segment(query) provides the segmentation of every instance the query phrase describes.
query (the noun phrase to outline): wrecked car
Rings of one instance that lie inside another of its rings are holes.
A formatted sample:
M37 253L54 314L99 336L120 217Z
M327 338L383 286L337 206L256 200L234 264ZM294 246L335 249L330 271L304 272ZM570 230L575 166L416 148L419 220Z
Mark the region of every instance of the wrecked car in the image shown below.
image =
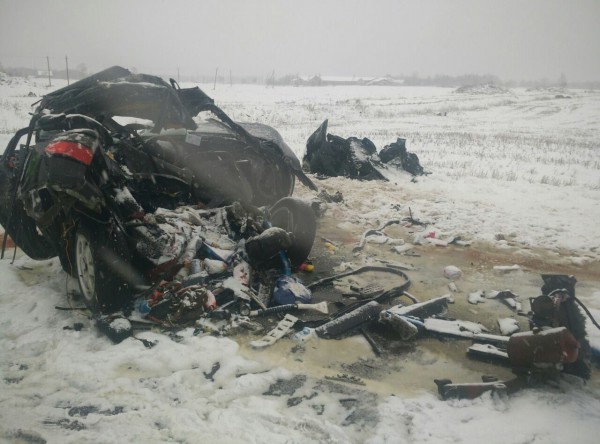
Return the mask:
M193 206L201 214L204 209L228 207L223 216L233 224L239 205L246 215L260 213L259 224L246 237L258 234L272 225L286 230L293 235L282 248L296 265L308 256L314 238L315 224L310 207L291 197L296 178L311 189L317 188L302 171L299 161L275 129L258 123L243 124L234 122L199 87L182 89L172 78L170 84L155 76L140 74L115 66L46 95L39 101L28 126L16 132L0 158L0 223L17 245L31 258L42 260L58 256L64 270L78 280L84 302L92 309L106 311L117 309L136 290L177 271L178 258L194 239L178 235L186 231L176 227L169 232L157 222L155 212ZM164 250L151 250L162 242L174 261L163 260ZM200 113L207 114L203 120L197 118Z

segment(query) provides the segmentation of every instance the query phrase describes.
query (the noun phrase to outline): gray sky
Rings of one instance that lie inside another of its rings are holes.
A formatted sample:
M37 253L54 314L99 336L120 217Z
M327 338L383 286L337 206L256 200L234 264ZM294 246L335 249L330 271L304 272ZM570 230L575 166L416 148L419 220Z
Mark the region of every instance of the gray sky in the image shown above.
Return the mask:
M41 0L0 0L0 61L6 65L45 68L46 55L50 56L52 66L64 68L64 57L68 54L71 67L85 62L90 72L116 64L150 73L176 73L179 66L182 75L211 74L218 66L221 72L233 71L234 75L248 74L265 75L274 69L277 76L288 74L356 75L417 74L423 76L441 74L494 74L505 80L556 79L563 72L569 81L600 80L600 0L296 0L145 0Z

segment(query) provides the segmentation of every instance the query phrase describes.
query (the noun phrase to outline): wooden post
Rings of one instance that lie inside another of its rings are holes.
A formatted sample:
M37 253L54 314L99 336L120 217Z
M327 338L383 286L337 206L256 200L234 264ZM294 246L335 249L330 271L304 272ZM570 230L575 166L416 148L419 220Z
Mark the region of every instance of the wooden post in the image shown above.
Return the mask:
M217 76L218 72L218 68L217 66L215 73L214 81L213 90L217 89L216 88Z
M49 61L49 57L47 55L46 59L47 57L47 64L48 74L49 84L50 88L52 86L51 82L50 65Z
M69 57L65 56L66 69L67 79L68 85L70 85L69 73L68 58Z

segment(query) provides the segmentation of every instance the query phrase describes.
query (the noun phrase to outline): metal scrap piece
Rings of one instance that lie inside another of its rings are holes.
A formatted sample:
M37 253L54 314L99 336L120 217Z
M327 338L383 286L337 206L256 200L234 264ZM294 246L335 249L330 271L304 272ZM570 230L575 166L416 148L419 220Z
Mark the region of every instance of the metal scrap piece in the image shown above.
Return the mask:
M255 348L265 348L272 345L284 336L289 333L294 325L299 319L289 314L286 314L283 320L280 321L275 328L268 333L262 338L258 340L250 342L251 346Z

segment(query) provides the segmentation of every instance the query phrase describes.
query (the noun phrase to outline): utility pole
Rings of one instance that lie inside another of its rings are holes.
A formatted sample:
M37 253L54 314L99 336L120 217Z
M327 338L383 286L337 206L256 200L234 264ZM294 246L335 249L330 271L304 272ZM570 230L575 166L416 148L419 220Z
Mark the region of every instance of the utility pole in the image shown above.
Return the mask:
M216 88L217 76L218 72L218 68L217 66L215 73L214 81L213 90L217 89Z
M69 57L65 56L66 69L67 79L68 85L70 85L69 73L68 58Z
M48 74L49 84L50 88L52 86L51 82L50 65L49 58L47 55L47 64Z

